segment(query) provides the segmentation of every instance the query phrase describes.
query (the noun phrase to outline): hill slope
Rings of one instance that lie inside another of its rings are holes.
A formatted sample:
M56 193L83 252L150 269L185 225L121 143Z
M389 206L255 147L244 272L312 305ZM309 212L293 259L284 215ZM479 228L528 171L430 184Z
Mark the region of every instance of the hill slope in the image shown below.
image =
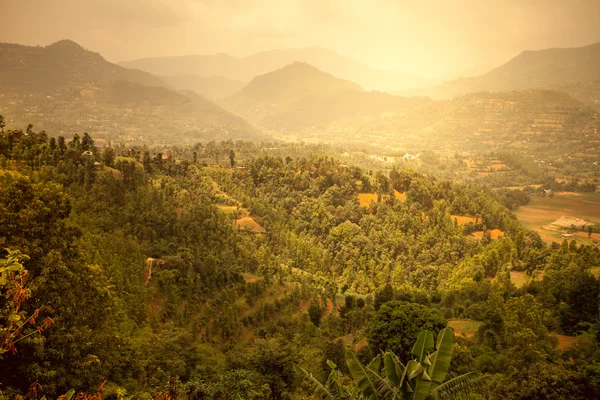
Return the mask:
M255 77L283 67L296 61L306 62L325 72L344 79L353 81L370 90L406 90L412 88L422 87L428 83L425 79L414 74L395 71L389 71L372 68L355 60L340 55L330 50L317 47L296 49L276 50L257 53L246 57L238 58L225 54L209 55L195 55L176 57L168 57L148 58L119 63L125 67L141 69L157 75L169 75L188 74L204 76L220 76L236 80L249 81Z
M163 80L176 89L181 90L191 90L211 100L215 100L221 98L229 96L242 89L247 83L243 81L235 80L218 76L205 77L196 75L174 75L161 77Z
M33 47L4 43L0 43L0 88L5 92L26 92L33 93L46 92L94 82L123 81L128 81L150 86L158 86L167 87L168 85L160 79L144 71L128 69L106 61L100 54L88 51L70 40L63 40L45 47Z
M72 41L64 40L45 47L31 47L9 44L0 44L0 111L12 124L24 126L31 122L38 128L65 135L86 131L102 139L123 142L178 143L201 140L222 139L261 139L265 137L240 117L234 115L201 96L194 93L177 92L160 79L146 72L124 68L104 60L101 55L86 50ZM45 96L31 96L42 92Z
M596 82L600 81L600 42L592 45L576 48L548 49L536 51L525 51L505 64L481 76L453 80L437 86L413 92L435 98L450 98L468 93L487 91L492 92L514 90L539 89L560 89L576 96L575 87L580 87L584 83Z
M265 137L240 117L225 110L194 92L177 92L161 87L152 87L130 82L119 81L100 84L93 83L75 86L68 89L52 92L48 96L10 95L0 95L0 114L4 115L12 126L25 126L29 123L53 133L68 136L75 133L88 132L101 139L121 142L178 144L185 143L194 143L200 140L253 139L260 140Z
M355 83L337 78L305 63L296 62L281 69L256 77L244 88L235 94L220 101L223 106L249 119L261 128L285 131L301 129L307 126L323 124L333 119L348 115L348 113L365 113L380 112L383 98L383 105L395 97L381 93L368 93Z

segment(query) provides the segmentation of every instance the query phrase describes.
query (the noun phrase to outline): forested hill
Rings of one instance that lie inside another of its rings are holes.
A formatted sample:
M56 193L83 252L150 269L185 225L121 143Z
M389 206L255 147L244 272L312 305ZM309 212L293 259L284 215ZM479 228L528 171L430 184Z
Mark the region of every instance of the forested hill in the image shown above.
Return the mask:
M138 70L125 68L107 61L99 54L86 50L76 43L69 40L63 40L45 47L34 47L5 43L0 43L0 87L3 93L11 92L44 93L66 88L76 85L120 81L126 81L151 86L169 87L162 80L146 72Z
M238 139L262 140L267 138L242 118L226 110L193 92L178 92L162 87L154 87L122 81L99 84L86 84L51 93L43 97L16 94L0 97L4 101L0 108L7 112L7 118L13 126L25 126L32 122L36 127L50 131L59 132L68 137L82 130L92 133L101 143L107 143L112 140L124 143L144 143L179 144L213 140Z
M0 113L8 118L12 126L26 127L30 123L42 129L59 133L69 138L77 132L87 131L104 143L111 141L143 143L180 144L201 141L236 139L261 140L266 137L242 118L229 112L198 94L190 91L177 91L158 78L146 72L124 68L103 59L101 55L86 50L72 41L64 40L45 47L32 47L10 44L0 44Z
M347 391L355 389L345 358L357 357L364 364L381 351L391 350L406 363L420 329L438 332L447 325L458 327L448 379L473 370L488 373L489 378L470 388L476 398L495 399L597 398L600 393L598 382L598 281L590 272L600 259L598 248L568 242L547 248L536 234L523 228L509 211L498 203L493 193L478 187L439 181L408 170L368 171L342 164L310 145L279 145L285 157L269 155L272 146L248 142L212 142L162 151L120 146L99 147L89 134L54 138L30 128L25 132L5 128L0 135L0 248L6 249L0 255L0 397L15 398L33 389L53 398L72 389L93 394L103 382L101 397L217 399L285 399L309 397L315 384L305 385L293 366L298 365L322 383L332 376L330 359L344 376L339 385ZM571 335L573 346L560 348L549 333ZM382 373L375 361L370 368ZM11 293L29 293L16 299Z

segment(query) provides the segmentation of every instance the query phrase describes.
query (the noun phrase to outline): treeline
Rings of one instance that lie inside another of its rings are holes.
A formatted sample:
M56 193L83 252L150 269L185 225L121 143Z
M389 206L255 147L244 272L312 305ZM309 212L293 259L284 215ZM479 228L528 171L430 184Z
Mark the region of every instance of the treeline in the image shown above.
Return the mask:
M598 397L600 364L599 283L591 272L600 258L599 248L568 243L547 248L536 234L522 227L503 203L524 201L519 195L441 181L408 170L366 171L323 156L309 156L305 147L277 156L265 156L258 145L245 151L230 143L216 145L220 159L215 160L207 145L156 150L110 146L98 149L89 135L55 140L30 128L27 132L7 131L0 136L0 247L10 249L0 255L0 268L15 268L14 251L27 255L18 261L29 274L24 284L31 294L18 310L5 288L19 280L0 280L0 321L3 330L15 313L54 321L37 331L34 324L11 340L17 352L5 351L0 360L0 397L14 398L25 393L36 381L47 395L54 397L72 388L93 393L105 379L104 398L287 399L306 395L309 391L293 370L296 363L324 383L330 373L329 359L346 375L345 352L350 347L365 365L380 351L391 350L406 361L419 330L440 331L449 320L468 319L480 327L472 337L457 338L448 378L476 370L490 374L490 384L471 394L471 399L581 399ZM251 233L234 228L234 217L218 210L225 193L237 201L266 229L266 233ZM573 346L560 351L551 333L577 335ZM361 208L359 193L376 193L377 202ZM527 283L518 289L510 278L516 271L523 273ZM452 215L475 217L476 224L460 226ZM505 234L496 240L490 236L492 228ZM470 236L472 229L481 230L481 239ZM212 166L211 159L228 167Z

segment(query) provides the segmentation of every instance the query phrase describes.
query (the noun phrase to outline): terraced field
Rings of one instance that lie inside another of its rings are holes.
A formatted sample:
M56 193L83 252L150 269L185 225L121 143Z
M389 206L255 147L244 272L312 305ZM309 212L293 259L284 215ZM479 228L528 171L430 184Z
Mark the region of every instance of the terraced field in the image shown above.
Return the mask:
M532 197L530 204L526 206L519 207L515 213L518 219L527 227L539 233L541 238L548 243L556 242L560 243L565 239L562 235L568 232L552 225L552 223L564 216L584 219L597 225L600 224L600 193L587 193L583 194L577 193L562 192L556 194L552 197ZM587 233L576 233L568 240L573 239L580 243L588 244L592 244L596 237L588 238Z

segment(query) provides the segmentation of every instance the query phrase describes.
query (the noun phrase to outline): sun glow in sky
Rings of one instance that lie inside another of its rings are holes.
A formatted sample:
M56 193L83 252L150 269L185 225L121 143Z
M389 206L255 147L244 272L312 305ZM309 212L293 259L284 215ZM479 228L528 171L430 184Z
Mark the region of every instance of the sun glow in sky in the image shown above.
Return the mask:
M440 78L481 73L508 60L523 51L554 47L574 47L600 42L600 0L274 0L0 0L3 14L0 30L0 41L34 45L46 45L61 39L71 39L113 61L124 61L142 57L223 53L242 56L265 50L318 46L330 49L374 67L415 73L430 78Z

